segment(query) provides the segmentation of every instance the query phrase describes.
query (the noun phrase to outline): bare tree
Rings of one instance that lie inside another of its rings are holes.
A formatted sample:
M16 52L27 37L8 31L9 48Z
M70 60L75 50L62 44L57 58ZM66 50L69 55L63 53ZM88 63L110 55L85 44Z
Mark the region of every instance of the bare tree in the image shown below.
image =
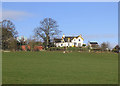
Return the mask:
M2 30L7 29L7 31L10 31L12 35L12 37L16 37L18 34L18 33L15 29L15 25L9 20L3 20L2 23Z
M40 27L36 28L35 28L34 32L35 30L35 36L37 36L41 38L42 38L43 42L44 40L45 47L47 47L48 49L50 42L50 40L55 36L57 35L62 31L58 30L58 26L56 21L54 19L50 18L46 18L42 21L40 21Z
M31 48L31 51L35 50L34 49L35 43L35 39L31 39L33 38L31 36L28 40L28 44Z
M15 25L9 20L3 20L2 23L1 27L2 25L2 47L4 50L7 49L12 49L16 47L15 44L16 46L16 38L18 33L17 32L15 29Z
M108 49L109 49L110 45L110 43L108 42L104 42L101 44L101 48L103 52L104 51Z

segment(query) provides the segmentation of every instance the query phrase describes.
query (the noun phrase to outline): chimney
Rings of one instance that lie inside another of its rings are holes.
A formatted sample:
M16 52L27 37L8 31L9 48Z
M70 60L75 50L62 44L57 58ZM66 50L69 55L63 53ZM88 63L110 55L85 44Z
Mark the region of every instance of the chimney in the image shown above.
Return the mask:
M63 38L65 38L65 35L63 33Z

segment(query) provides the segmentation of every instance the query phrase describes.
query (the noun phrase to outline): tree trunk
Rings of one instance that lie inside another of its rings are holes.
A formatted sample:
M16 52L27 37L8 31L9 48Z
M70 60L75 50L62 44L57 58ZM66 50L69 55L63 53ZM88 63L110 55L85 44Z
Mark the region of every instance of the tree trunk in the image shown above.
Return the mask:
M47 49L49 45L49 38L47 34Z

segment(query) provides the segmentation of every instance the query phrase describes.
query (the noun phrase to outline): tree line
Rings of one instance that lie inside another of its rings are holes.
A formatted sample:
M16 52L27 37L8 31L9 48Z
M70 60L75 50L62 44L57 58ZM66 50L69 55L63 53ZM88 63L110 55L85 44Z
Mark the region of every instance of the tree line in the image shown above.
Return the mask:
M42 45L46 48L48 48L52 46L53 46L53 38L60 34L62 32L57 28L59 27L57 23L58 22L51 18L46 18L41 21L40 22L40 26L34 29L34 37L28 39L28 44L30 44L32 46L38 45ZM1 25L0 30L2 34L1 38L2 40L1 45L2 43L2 50L16 50L18 49L18 45L19 45L18 41L16 40L18 36L18 32L17 32L14 24L9 20L3 20L1 23ZM40 40L41 38L41 41L39 41L35 38L38 38ZM23 43L22 39L20 44L24 44Z
M39 45L45 46L43 47L46 48L54 47L53 38L59 35L62 31L61 31L57 28L59 28L58 22L51 18L44 18L44 19L40 21L40 26L35 28L34 31L34 36L28 39L27 42L25 42L22 40L19 42L17 41L18 33L15 27L15 26L12 21L8 20L4 20L1 22L0 23L0 34L1 32L0 41L0 49L5 50L12 50L12 51L14 50L15 51L20 49L20 44L29 44L31 47L33 51L34 46ZM104 51L107 48L109 48L109 43L103 42L100 47L102 47L100 48ZM118 51L119 46L118 48L118 46L113 49L113 50ZM99 46L94 46L97 47Z

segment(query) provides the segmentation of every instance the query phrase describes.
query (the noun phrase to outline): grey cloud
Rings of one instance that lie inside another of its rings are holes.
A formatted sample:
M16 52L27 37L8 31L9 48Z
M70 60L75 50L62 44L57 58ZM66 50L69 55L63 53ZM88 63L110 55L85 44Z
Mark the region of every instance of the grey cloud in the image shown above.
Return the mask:
M117 34L95 34L91 35L85 35L85 38L90 38L91 39L96 38L100 38L98 39L103 38L114 38L118 37Z
M24 17L29 17L33 15L27 12L21 11L6 10L3 10L2 13L2 19L9 19L18 20L26 18Z

